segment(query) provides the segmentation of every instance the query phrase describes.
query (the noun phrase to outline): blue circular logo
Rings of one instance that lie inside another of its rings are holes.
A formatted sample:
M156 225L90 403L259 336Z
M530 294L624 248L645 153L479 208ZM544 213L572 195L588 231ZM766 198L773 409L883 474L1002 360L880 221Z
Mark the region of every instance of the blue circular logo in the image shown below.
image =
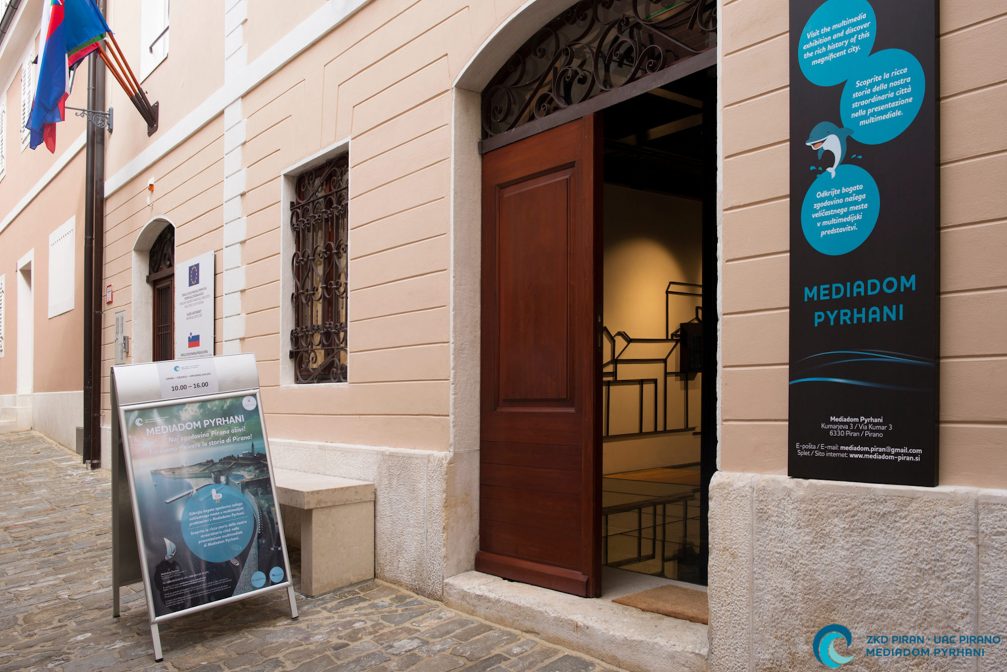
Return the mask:
M828 172L823 172L811 185L804 199L801 212L802 231L809 244L820 253L831 256L839 256L851 252L861 246L873 232L878 219L880 208L880 196L877 184L871 175L859 166L844 164L836 167L834 176Z
M852 643L852 635L849 629L839 624L831 624L824 627L815 635L813 643L813 650L816 660L824 666L830 669L836 669L852 661L854 657L843 655L837 652L835 647L838 640L843 639L848 648Z
M800 68L805 77L815 85L826 87L840 84L847 80L857 68L870 54L876 38L876 16L872 5L866 0L828 0L813 13L800 35L797 56Z
M903 133L913 122L921 110L926 90L926 79L922 66L917 58L908 52L900 49L887 49L873 54L857 68L844 87L840 102L840 107L843 125L852 132L852 137L859 142L868 145L876 145L891 141Z
M252 574L250 581L253 587L256 588L261 588L265 585L266 581L266 575L261 571L257 571Z
M183 510L181 524L183 537L188 547L200 558L208 562L224 562L237 556L249 545L255 529L255 520L252 506L238 489L228 485L214 484L202 488L190 498Z
M284 578L285 574L283 569L279 566L275 566L270 570L269 577L273 584L280 583Z

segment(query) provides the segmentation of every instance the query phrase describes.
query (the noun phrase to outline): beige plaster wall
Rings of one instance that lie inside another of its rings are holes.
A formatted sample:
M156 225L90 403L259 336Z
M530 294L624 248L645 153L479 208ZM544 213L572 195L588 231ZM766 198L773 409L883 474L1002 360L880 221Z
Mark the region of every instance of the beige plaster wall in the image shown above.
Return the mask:
M82 371L83 289L82 285L84 229L84 153L80 152L50 183L47 193L33 200L0 234L0 273L6 276L5 357L0 357L0 394L14 394L16 389L18 355L17 320L22 307L18 305L17 276L17 263L28 251L33 250L32 279L34 310L34 337L33 392L79 391L82 387ZM49 235L71 218L75 218L74 228L76 249L74 307L71 311L48 318ZM9 200L0 196L0 211ZM0 183L0 194L8 177L14 177L9 174Z
M136 333L132 304L133 250L141 231L153 220L166 219L175 225L176 261L180 262L207 251L216 251L215 265L216 327L215 347L219 352L221 301L221 220L223 172L223 120L218 117L144 172L106 200L106 220L104 280L114 288L114 303L104 306L102 341L102 424L109 424L109 395L108 372L114 361L115 312L125 310L125 332L129 335ZM150 196L147 188L147 175L155 180L155 191Z
M1002 119L1007 100L1007 7L998 0L941 1L941 169L941 294L940 483L1007 487L1007 463L1001 456L1007 441L1007 298L1007 265L1002 262L1007 244L1007 205L1001 184L1007 175L1007 133ZM788 319L788 6L786 0L725 0L721 15L723 59L721 69L724 168L723 177L722 341L723 371L720 467L725 470L786 474Z
M111 176L159 139L205 101L224 84L224 3L219 1L191 0L171 0L170 7L169 49L167 57L140 83L152 102L159 102L159 132L152 137L147 137L146 124L110 73L107 77L107 104L115 109L115 131L107 142L106 175ZM140 3L136 0L107 0L106 16L110 25L116 32L118 43L136 75L140 77Z
M271 434L288 439L442 451L449 447L449 298L450 88L454 78L477 44L494 28L497 14L486 2L372 2L243 97L245 187L241 201L247 225L241 256L247 282L241 296L245 318L241 349L258 357ZM280 276L288 267L279 255L285 204L280 202L282 173L291 166L348 138L350 152L349 385L298 386L283 378L281 365L287 354L278 325L289 298L280 291ZM252 2L246 27L251 52L259 22L269 19Z
M253 60L276 43L281 38L301 22L308 18L310 14L332 0L287 0L280 2L273 0L247 0L248 23L244 35L247 45L249 60Z
M20 140L20 100L21 82L20 63L16 63L17 69L9 86L3 93L7 109L6 132L6 168L0 183L0 221L4 218L26 194L32 191L50 168L84 135L85 121L75 116L72 111L66 111L66 121L57 126L55 153L50 153L43 145L34 150L22 146ZM86 107L86 87L87 83L86 66L81 66L76 83L66 104L73 107ZM0 81L5 81L1 73Z

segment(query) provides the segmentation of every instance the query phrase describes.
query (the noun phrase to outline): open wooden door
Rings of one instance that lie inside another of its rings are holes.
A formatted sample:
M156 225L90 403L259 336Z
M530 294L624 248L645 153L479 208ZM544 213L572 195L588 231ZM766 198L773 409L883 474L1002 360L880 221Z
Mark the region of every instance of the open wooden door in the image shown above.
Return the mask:
M600 594L600 329L601 301L600 122L589 116L487 153L483 159L480 547L475 563L478 571L591 598Z

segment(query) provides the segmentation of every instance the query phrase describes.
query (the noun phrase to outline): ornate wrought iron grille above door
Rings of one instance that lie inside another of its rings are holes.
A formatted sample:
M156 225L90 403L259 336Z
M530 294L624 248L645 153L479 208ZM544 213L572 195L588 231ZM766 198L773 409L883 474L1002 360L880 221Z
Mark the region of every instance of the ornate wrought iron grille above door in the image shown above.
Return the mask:
M482 94L482 125L485 139L496 136L620 88L666 69L689 57L709 51L716 46L716 0L583 0L556 17L519 49L494 77Z
M290 356L294 361L296 383L347 382L348 178L348 155L344 154L298 176L295 186L295 199L291 203L291 225L295 246L292 264L294 291L291 297L295 325L290 334Z

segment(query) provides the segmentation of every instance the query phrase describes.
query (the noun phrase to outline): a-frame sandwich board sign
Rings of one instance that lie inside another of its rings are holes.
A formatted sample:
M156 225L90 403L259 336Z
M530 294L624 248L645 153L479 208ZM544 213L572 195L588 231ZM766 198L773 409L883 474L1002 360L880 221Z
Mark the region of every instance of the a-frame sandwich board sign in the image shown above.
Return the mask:
M142 581L146 596L155 660L163 660L158 623L274 590L287 590L292 619L297 611L259 392L256 362L252 354L115 366L111 371L112 435L113 616L120 616L120 587Z

